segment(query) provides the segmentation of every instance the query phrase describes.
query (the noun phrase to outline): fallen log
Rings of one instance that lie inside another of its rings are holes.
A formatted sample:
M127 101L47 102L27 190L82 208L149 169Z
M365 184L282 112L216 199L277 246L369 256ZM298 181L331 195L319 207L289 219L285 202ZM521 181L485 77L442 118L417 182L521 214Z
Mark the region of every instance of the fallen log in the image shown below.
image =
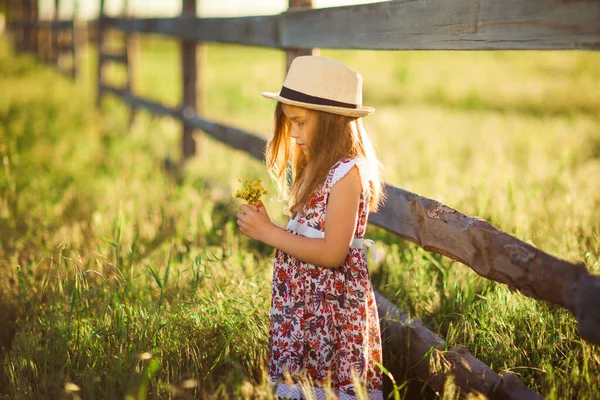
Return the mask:
M443 394L445 381L450 374L454 376L455 384L466 393L477 392L485 395L490 400L538 400L544 398L530 389L515 375L510 373L500 376L493 371L485 364L473 356L466 348L452 347L446 350L446 342L422 324L420 319L411 319L396 306L387 300L383 295L376 291L375 294L377 303L383 342L384 358L384 364L394 377L402 377L406 376L419 379L426 383L439 394Z

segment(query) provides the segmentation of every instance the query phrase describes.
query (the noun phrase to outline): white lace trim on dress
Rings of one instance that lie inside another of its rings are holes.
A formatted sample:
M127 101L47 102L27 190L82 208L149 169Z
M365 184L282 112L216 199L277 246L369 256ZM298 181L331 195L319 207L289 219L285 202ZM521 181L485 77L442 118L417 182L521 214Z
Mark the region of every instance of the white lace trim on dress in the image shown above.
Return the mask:
M327 400L327 392L325 389L314 387L304 387L304 391L300 384L289 385L285 383L281 383L277 385L276 393L276 397L280 397L294 399L305 399L305 392L307 392L316 400ZM339 400L353 400L359 398L358 396L350 395L346 394L335 389L331 389L330 394L336 395ZM370 391L367 398L370 400L383 400L383 393L379 390Z

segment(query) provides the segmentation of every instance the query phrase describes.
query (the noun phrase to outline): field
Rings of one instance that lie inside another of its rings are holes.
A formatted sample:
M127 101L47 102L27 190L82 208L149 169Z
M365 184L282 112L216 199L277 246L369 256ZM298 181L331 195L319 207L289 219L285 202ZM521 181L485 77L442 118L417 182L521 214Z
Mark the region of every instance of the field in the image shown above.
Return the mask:
M231 196L239 177L270 181L262 164L207 138L200 139L201 153L177 180L162 171L164 158L178 159L180 127L173 121L141 113L131 133L127 128L127 110L117 99L106 98L101 112L94 109L94 48L87 52L85 77L79 86L28 56L16 55L5 38L0 39L0 275L0 398L192 398L267 397L264 372L273 250L245 238L234 226L238 204ZM338 59L364 74L364 103L377 109L365 122L386 169L385 181L491 222L495 226L562 259L585 263L590 270L600 275L600 56L597 52L391 52L322 50L322 56ZM380 229L370 228L369 234L387 252L383 263L370 269L375 286L409 315L420 318L452 346L464 346L498 373L516 372L528 386L550 399L594 399L600 391L600 349L578 339L575 321L567 312L527 298L480 277L464 265L425 251ZM268 136L274 104L260 96L261 91L279 89L284 77L284 56L280 51L208 44L204 50L205 116ZM175 106L181 89L177 43L155 38L143 39L137 93ZM268 210L281 222L286 221L271 184ZM123 83L124 73L117 66L109 68L110 82Z

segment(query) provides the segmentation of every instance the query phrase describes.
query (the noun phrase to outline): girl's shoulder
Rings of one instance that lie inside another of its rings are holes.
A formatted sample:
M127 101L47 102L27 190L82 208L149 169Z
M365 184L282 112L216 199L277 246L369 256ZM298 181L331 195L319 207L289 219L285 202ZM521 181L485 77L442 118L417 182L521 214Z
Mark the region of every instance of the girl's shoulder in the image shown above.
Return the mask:
M363 188L367 188L368 184L371 179L371 170L367 159L363 158L353 158L347 157L336 162L330 170L328 179L330 187L334 185L350 171L355 165L358 169Z

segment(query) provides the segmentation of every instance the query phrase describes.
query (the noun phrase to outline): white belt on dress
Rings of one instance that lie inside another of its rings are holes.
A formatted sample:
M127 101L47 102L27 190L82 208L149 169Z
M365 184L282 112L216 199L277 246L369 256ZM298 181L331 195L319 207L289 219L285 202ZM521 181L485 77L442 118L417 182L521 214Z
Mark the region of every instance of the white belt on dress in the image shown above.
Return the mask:
M324 232L301 223L292 219L290 219L287 226L288 229L306 237L313 238L324 238ZM376 248L374 240L369 239L353 238L350 248L363 249L370 248L374 262L379 263L383 257L383 253Z

